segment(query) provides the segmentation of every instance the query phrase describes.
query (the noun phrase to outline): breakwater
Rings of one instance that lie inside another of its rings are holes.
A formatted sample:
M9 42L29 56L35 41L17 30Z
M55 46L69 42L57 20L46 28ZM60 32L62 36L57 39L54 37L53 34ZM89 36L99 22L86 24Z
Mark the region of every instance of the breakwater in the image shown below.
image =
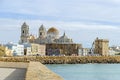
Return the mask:
M11 62L26 62L35 61L40 62L44 64L77 64L82 63L80 64L89 63L120 63L120 56L25 56L23 57L2 57L1 56L0 61Z

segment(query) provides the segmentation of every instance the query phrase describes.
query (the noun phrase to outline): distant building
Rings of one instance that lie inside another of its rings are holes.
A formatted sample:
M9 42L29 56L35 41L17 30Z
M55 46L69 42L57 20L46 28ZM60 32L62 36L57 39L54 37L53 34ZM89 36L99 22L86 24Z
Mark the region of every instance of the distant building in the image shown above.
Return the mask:
M31 34L30 36L29 31L29 26L24 22L22 26L21 27L21 35L20 40L21 38L20 43L30 43L45 44L53 43L66 44L72 44L73 43L72 39L68 38L66 34L64 32L63 36L59 37L59 32L56 28L52 27L48 29L48 32L46 29L44 26L45 25L41 25L38 31L38 35L39 35L37 38L33 35Z
M88 48L80 48L78 51L79 56L85 56L89 55L90 49Z
M33 42L31 45L31 50L32 54L30 55L40 55L44 56L46 52L46 45L34 44Z
M24 22L21 28L21 38L20 36L21 40L21 43L25 43L29 42L29 26Z
M29 31L29 26L24 22L22 26L21 27L21 32L20 43L23 44L30 43L31 45L31 55L37 55L35 54L42 55L78 55L78 50L80 46L81 49L82 45L81 44L77 44L73 43L73 40L67 36L65 32L64 33L62 36L59 36L59 30L54 27L52 27L47 30L46 29L43 24L40 27L38 31L38 35L36 38L35 36L31 34L30 36ZM30 55L30 46L28 49L28 47L26 48L25 46L25 51L24 49L25 55Z
M12 51L3 45L0 45L0 56L12 56Z
M120 52L118 52L111 48L109 48L109 55L116 55L118 53L119 55Z
M16 56L23 56L24 54L24 46L22 45L16 44L18 45L13 45L12 47L13 55Z
M94 54L97 54L105 56L109 55L109 41L106 39L99 39L97 37L94 43L95 47L94 50Z
M109 51L111 55L120 55L120 46L113 46L109 48Z
M31 55L32 53L31 48L31 44L29 43L25 43L21 44L24 45L24 55Z
M46 55L65 55L69 56L74 55L78 55L78 49L82 48L82 45L80 44L46 44L46 52L47 50Z
M24 45L19 44L15 44L11 42L10 42L5 45L5 46L12 51L12 55L15 56L23 56L24 54Z

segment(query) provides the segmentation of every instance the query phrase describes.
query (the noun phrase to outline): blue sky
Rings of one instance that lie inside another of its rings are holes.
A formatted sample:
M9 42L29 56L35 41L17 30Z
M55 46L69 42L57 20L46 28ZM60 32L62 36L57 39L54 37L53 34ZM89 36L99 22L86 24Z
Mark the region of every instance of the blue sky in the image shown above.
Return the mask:
M120 44L120 40L119 36L120 32L120 1L118 0L0 0L0 43L6 43L10 41L14 42L18 42L20 39L20 28L23 22L25 21L30 27L30 32L33 34L38 35L38 29L42 23L48 29L51 27L55 27L60 30L60 35L62 35L64 31L65 31L68 37L73 38L73 41L77 43L82 43L83 45L83 47L90 47L95 38L98 37L108 39L110 40L110 46L114 45L118 45Z

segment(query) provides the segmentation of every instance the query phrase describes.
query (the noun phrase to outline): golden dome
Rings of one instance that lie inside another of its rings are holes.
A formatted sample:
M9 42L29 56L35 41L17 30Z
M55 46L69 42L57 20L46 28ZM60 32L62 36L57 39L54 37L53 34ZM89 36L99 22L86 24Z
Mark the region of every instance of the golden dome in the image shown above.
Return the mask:
M49 33L57 33L58 35L59 32L56 28L53 27L49 28L50 29L46 32Z

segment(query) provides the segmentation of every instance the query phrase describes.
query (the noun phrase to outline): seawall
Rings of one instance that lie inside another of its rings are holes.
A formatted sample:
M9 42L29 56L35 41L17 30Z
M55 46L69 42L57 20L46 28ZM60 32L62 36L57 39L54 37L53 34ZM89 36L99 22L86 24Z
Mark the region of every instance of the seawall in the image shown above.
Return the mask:
M64 80L62 78L50 70L45 66L39 62L30 62L28 68L27 67L26 79L24 80Z
M82 63L80 64L89 63L120 63L120 56L26 56L22 57L2 57L1 56L0 61L11 62L26 62L27 63L31 61L41 62L43 64L77 64Z
M2 72L4 73L4 77L3 75L2 78L8 80L8 78L11 80L18 80L16 79L21 80L63 80L63 78L58 75L50 70L44 65L39 62L32 62L32 61L28 63L24 62L0 62L0 67L2 71L2 67L4 70L5 68L9 70L12 69L17 69L15 71L8 75L6 72ZM21 73L23 74L20 74L21 71L19 70L25 70L25 71ZM6 77L7 76L9 77Z

